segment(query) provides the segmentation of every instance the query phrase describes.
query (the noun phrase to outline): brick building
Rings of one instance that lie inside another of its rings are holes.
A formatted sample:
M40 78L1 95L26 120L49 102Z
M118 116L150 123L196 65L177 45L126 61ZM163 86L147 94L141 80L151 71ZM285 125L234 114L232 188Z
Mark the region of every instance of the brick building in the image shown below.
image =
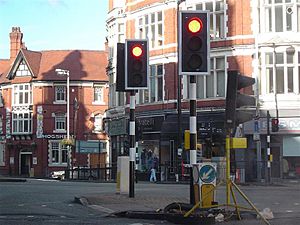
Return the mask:
M285 173L293 177L300 174L300 151L299 147L300 139L299 113L300 105L299 97L300 89L298 42L299 32L299 1L293 0L270 1L258 0L194 0L178 1L148 0L144 1L130 0L110 0L107 20L109 56L108 74L109 78L109 108L107 112L108 132L111 140L112 162L116 161L118 155L126 154L128 135L127 123L129 103L125 93L116 92L116 43L133 38L148 38L150 55L149 59L150 71L150 89L137 92L136 120L137 168L141 171L146 171L154 160L153 156L157 157L160 172L166 172L171 175L179 171L178 163L186 154L179 156L178 152L183 146L183 140L184 130L189 129L189 81L187 76L179 77L177 71L177 10L210 10L211 64L211 75L197 77L197 131L198 143L202 143L202 151L199 155L210 155L217 161L222 160L224 155L224 114L227 74L227 70L238 70L241 74L255 78L257 83L252 88L242 91L254 94L257 100L257 107L250 109L257 117L253 116L253 120L243 124L240 134L248 137L248 149L236 152L236 167L245 171L246 180L265 178L266 172L267 151L266 122L266 113L268 109L272 117L279 116L280 126L279 132L271 133L272 174L272 178L282 178ZM289 171L284 171L282 163L284 159L288 161ZM259 124L260 140L257 140L257 132L254 128L255 123Z
M58 76L55 70L59 69L68 70L70 81L69 90L70 102L70 113L69 117L70 125L69 131L75 145L71 147L70 162L72 166L92 166L103 165L108 162L107 136L103 129L102 123L108 104L108 82L106 74L107 58L107 53L103 51L73 50L33 51L27 49L22 42L23 35L19 27L13 27L10 36L10 59L0 61L0 78L1 100L0 116L1 122L0 135L1 139L0 148L0 173L4 174L41 177L49 176L51 171L66 169L68 162L67 148L62 144L62 140L66 138L67 128L67 77ZM99 141L99 149L98 153L85 154L80 151L79 142L88 140Z

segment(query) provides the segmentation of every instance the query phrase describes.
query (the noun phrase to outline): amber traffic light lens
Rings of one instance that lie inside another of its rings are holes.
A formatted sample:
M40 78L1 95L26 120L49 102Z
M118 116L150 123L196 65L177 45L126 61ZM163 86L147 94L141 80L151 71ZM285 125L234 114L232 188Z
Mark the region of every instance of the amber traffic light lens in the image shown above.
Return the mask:
M193 33L196 33L201 31L202 27L203 27L202 22L199 18L195 17L191 19L188 23L188 30Z
M134 46L132 49L132 55L136 57L140 57L142 55L143 51L141 47L139 46Z

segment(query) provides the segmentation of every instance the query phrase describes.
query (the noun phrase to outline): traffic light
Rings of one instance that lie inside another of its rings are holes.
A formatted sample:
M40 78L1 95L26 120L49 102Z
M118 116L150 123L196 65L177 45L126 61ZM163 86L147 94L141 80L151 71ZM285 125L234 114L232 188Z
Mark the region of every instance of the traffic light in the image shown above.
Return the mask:
M120 92L124 92L125 90L125 44L123 43L117 43L117 59L116 68L117 66L116 73L116 91Z
M210 73L210 52L209 19L209 11L192 11L181 11L179 17L179 75L206 75Z
M279 130L279 120L276 118L272 118L271 122L272 126L272 132L278 132Z
M147 89L148 87L148 44L147 40L135 39L129 39L131 40L126 40L125 47L125 90L143 89Z
M250 77L239 75L237 71L228 71L227 86L226 102L225 117L225 122L228 128L232 128L235 127L235 122L242 123L252 119L252 114L247 112L243 111L241 107L246 106L250 107L255 105L256 101L255 97L248 95L240 93L240 89L245 88L251 86L255 83L255 79ZM240 108L236 114L237 108Z

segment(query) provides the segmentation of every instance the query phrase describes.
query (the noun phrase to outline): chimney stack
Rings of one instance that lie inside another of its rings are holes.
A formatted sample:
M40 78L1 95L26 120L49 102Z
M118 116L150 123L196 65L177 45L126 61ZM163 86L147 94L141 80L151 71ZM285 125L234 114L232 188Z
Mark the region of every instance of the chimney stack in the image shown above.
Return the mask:
M23 34L20 29L20 27L12 27L12 32L10 34L10 60L13 61L15 59L18 52L21 48L25 48L25 44L22 42Z

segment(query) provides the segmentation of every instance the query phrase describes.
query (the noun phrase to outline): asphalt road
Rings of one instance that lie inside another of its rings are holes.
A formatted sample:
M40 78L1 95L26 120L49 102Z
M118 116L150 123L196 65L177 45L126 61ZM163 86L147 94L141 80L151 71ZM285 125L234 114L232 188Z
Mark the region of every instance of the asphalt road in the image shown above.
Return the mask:
M0 182L0 224L7 225L39 225L43 224L47 225L62 224L66 225L81 224L122 224L126 225L135 224L171 224L164 221L150 221L133 219L105 217L108 215L97 210L79 204L74 202L74 197L89 194L98 194L111 192L112 188L115 188L115 184L106 184L79 182L62 182L54 180L42 180L28 179L27 182Z
M74 196L81 196L91 195L99 196L115 192L116 184L112 183L68 182L64 181L28 179L27 182L0 182L0 225L10 225L45 224L47 225L62 224L66 225L71 224L98 224L111 225L115 224L130 225L171 225L166 221L117 218L107 217L107 213L101 210L81 205L74 202ZM273 211L275 218L269 221L271 225L296 225L300 224L300 183L291 183L287 185L265 186L257 186L253 185L247 186L243 186L242 189L259 210L268 207ZM145 193L146 196L156 192L161 194L166 199L175 195L181 198L189 199L189 186L177 184L158 184L140 183L136 185L136 194ZM253 220L232 221L225 223L220 223L226 225L253 225L264 224L261 220L251 219ZM225 188L223 186L217 191L218 201L223 202Z

